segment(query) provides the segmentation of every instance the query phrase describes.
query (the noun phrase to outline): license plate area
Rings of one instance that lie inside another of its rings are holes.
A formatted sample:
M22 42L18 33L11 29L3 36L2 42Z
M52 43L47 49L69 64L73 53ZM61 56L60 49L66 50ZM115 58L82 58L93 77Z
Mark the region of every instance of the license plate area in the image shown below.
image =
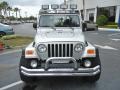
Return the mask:
M66 64L70 62L70 60L59 59L57 60L52 60L52 64Z
M55 64L51 63L53 64L49 64L49 68L54 68L52 69L60 68L58 69L67 68L74 68L74 64L72 63L53 63Z

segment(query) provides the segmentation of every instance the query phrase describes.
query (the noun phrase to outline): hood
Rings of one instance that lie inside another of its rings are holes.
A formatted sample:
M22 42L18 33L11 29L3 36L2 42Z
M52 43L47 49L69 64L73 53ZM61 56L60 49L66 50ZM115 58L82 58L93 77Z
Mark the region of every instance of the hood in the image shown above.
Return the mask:
M67 32L69 31L63 31L65 32L61 31L55 31L51 32L46 32L45 34L46 38L71 38L75 36L76 35L72 32L74 31Z
M39 42L37 43L44 42L51 42L56 41L54 42L58 42L62 41L60 42L68 41L72 41L70 42L74 41L78 41L83 42L85 41L84 36L80 28L78 29L73 29L75 30L71 29L63 29L65 30L61 29L57 29L55 30L51 29L47 30L48 29L43 29L39 31L38 30L35 38L35 42Z

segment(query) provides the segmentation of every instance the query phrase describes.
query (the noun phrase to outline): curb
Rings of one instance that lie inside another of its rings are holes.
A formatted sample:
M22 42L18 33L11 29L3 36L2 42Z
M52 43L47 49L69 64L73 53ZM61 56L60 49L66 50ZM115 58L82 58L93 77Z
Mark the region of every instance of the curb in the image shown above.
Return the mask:
M7 48L4 49L14 49L25 48L27 46L25 45L21 46L19 46Z
M0 56L3 55L13 53L18 52L23 50L21 49L14 49L10 50L5 50L1 52L0 51Z
M11 50L17 49L24 48L27 46L25 45L21 46L11 47L5 47L1 49L0 50L0 51Z
M120 29L116 29L106 28L98 28L100 32L101 31L113 31L120 32Z

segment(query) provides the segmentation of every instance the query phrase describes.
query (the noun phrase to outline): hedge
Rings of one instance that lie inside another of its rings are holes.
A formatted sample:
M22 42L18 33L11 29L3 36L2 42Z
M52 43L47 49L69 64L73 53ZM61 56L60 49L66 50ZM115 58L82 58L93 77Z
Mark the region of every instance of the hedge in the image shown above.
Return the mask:
M107 25L108 19L105 15L100 15L99 17L98 15L96 22L98 25L99 26L104 26L106 23Z

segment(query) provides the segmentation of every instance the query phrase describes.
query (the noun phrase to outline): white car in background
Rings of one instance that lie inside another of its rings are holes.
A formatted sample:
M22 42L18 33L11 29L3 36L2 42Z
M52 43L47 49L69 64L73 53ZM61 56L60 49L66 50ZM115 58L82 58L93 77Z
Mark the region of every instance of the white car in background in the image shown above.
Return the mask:
M84 31L98 31L98 25L95 23L91 21L84 21L83 26Z

